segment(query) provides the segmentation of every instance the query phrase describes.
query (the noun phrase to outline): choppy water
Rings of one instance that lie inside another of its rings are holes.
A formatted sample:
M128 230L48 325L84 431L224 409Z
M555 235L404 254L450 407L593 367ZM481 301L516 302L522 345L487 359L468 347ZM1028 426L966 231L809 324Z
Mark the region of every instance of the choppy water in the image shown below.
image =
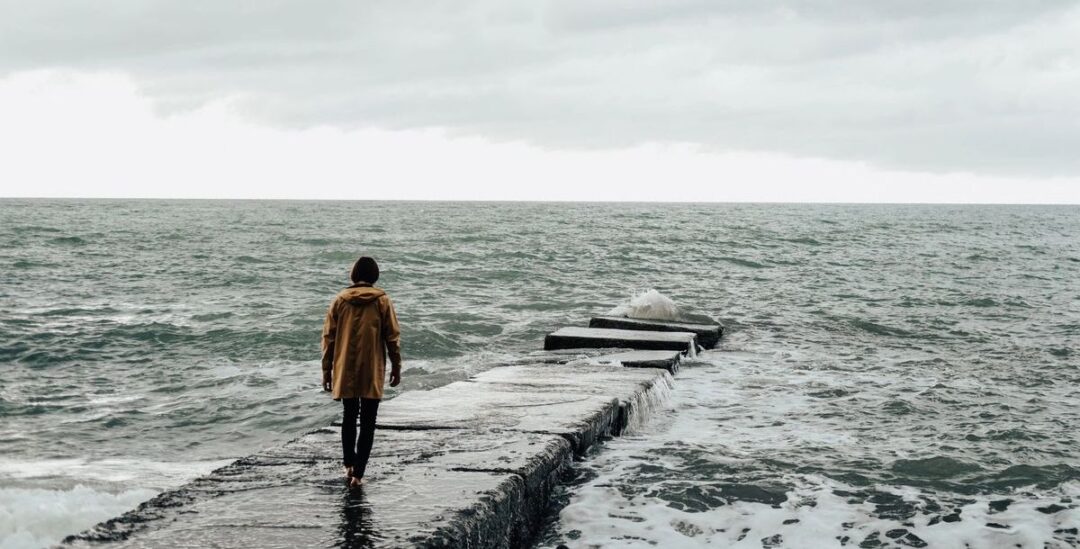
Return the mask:
M326 423L338 410L318 388L318 334L325 307L359 253L377 256L403 325L406 361L403 391L443 384L539 347L544 332L608 310L637 288L655 287L690 311L720 317L730 328L723 345L680 372L669 408L633 436L617 439L577 468L578 476L541 545L828 546L1076 546L1080 515L1080 357L1080 207L523 204L96 201L2 201L0 215L0 546L38 546L57 539L228 460Z

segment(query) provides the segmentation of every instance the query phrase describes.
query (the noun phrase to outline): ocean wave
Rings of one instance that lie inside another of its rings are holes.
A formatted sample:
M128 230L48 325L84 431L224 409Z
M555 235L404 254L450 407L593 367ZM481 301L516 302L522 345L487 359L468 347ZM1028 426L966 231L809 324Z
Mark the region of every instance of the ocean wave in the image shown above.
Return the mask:
M18 259L11 264L14 269L27 269L44 268L55 267L59 264L43 261L35 260Z
M999 471L973 479L986 493L990 493L1026 487L1032 487L1039 490L1049 490L1071 485L1080 480L1080 469L1070 464L1062 463L1058 464L1036 465L1023 464L1013 465ZM1076 500L1080 504L1080 497Z
M136 489L113 492L99 490L78 484L67 489L13 488L0 488L0 547L7 549L35 549L54 545L68 535L84 530L99 522L123 513L155 495L155 490Z
M88 244L88 241L80 237L76 236L67 236L63 237L57 237L48 241L52 244L74 246L80 246Z
M268 259L255 257L248 255L242 255L235 258L238 263L251 264L260 264L271 263L272 261Z
M11 230L16 234L21 235L31 233L56 233L63 232L62 229L48 226L28 225L20 225L12 228Z
M891 465L892 472L900 475L927 478L942 479L966 475L983 470L976 464L945 456L937 456L922 459L898 460Z
M798 244L804 244L814 246L819 246L823 245L823 243L813 238L807 237L800 237L796 238L779 238L778 240L791 243Z
M609 311L607 315L622 316L638 319L671 320L678 320L681 316L679 308L672 299L654 289L648 289L643 291L633 293L627 300Z
M851 326L872 334L883 336L908 338L914 335L912 332L898 328L892 327L866 320L856 319L852 319L848 321Z
M766 269L770 266L755 261L733 257L719 257L718 260L733 264L738 266L756 269Z
M304 238L296 240L298 243L306 245L315 246L326 246L340 243L340 239L320 238Z
M784 493L774 494L768 489L735 490L749 497L725 499L714 483L686 485L677 482L669 492L665 485L664 493L685 495L673 501L654 497L649 489L621 493L616 487L620 483L604 472L577 489L569 504L560 511L558 529L544 533L539 547L552 548L561 543L585 546L655 547L787 547L840 546L873 547L899 546L918 547L1070 547L1078 541L1075 522L1080 516L1076 506L1068 503L1080 490L1076 487L1053 493L941 498L902 488L859 489L816 476L790 477L791 486Z

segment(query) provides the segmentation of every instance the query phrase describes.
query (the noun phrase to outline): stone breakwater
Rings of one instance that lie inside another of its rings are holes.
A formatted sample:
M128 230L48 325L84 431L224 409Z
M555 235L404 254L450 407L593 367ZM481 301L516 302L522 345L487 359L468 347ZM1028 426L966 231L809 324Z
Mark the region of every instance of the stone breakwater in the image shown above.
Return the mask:
M696 333L649 329L648 323L633 323L620 329L575 328L561 330L548 337L545 347L564 351L547 353L520 364L497 367L470 378L430 390L406 392L381 406L373 453L363 489L346 490L340 465L340 424L312 431L282 446L263 450L159 495L131 511L64 540L64 547L285 547L308 546L365 547L513 547L527 545L538 533L553 492L572 460L606 437L619 435L629 426L641 423L670 390L681 352L694 353L697 347ZM614 342L634 352L568 354L564 348L606 348Z

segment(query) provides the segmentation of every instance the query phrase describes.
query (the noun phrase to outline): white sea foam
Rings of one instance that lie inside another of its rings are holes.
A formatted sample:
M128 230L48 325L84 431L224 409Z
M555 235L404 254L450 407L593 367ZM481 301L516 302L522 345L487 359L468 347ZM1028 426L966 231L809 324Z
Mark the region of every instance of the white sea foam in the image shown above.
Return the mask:
M990 514L989 502L1000 497L976 496L961 510L962 521L931 523L931 516L918 515L906 521L873 517L874 505L870 503L851 503L833 491L853 488L822 477L810 476L785 479L795 484L784 503L774 506L761 503L739 501L705 510L681 510L645 495L628 496L616 488L621 470L617 468L581 488L560 515L563 531L574 531L575 547L730 547L734 548L789 547L809 548L856 547L873 535L886 546L893 546L887 532L905 532L896 535L904 546L912 545L908 533L928 544L913 546L990 548L999 547L1034 547L1063 548L1071 546L1071 538L1060 533L1080 523L1080 509L1072 509L1053 514L1040 513L1037 508L1057 500L1063 493L1080 494L1080 486L1068 486L1051 494L1026 494L1004 511ZM916 489L895 487L887 491L916 503L920 501Z
M97 483L109 483L129 485L134 484L145 487L159 489L174 487L229 463L229 460L222 460L187 462L161 462L142 460L118 459L91 460L71 459L51 459L32 461L10 461L0 460L0 480L5 479L36 482L49 481L73 482L84 479Z
M0 524L0 549L48 547L68 536L132 509L162 490L178 486L191 479L227 464L228 460L185 462L162 462L122 459L93 460L69 459L53 459L30 461L0 461Z
M1076 546L1080 509L1070 503L1080 499L1080 483L1068 482L1045 491L1026 485L982 495L958 494L887 483L861 487L813 473L788 473L769 478L743 474L749 470L768 477L770 468L762 468L761 461L793 447L856 455L869 441L844 424L834 425L810 418L823 407L818 392L846 382L856 388L863 380L849 372L803 371L782 378L776 375L783 367L767 356L757 359L744 353L706 352L698 365L681 369L670 397L647 425L636 425L629 435L607 441L604 449L583 465L591 471L590 480L574 488L569 504L559 513L558 538L573 547L800 547L858 547L863 544L886 547L913 546L989 548L1017 546L1059 548ZM746 500L738 490L747 484L785 496L775 504ZM906 457L905 447L915 447L897 439L889 452L895 458ZM903 504L890 516L888 498ZM995 509L990 503L1011 500L1005 509ZM959 521L942 520L958 510Z
M70 489L62 490L34 488L0 488L0 549L25 549L46 547L57 543L70 534L84 530L101 521L123 513L155 495L155 490L143 489L126 490L116 493L101 491L81 485L77 485Z
M671 393L673 385L672 377L665 372L663 377L655 383L647 390L635 396L628 422L628 428L626 434L633 434L646 425L653 414L658 411L671 408Z
M654 289L650 289L633 293L627 302L620 304L607 314L618 316L623 316L640 319L661 320L677 320L679 316L679 310L673 300Z

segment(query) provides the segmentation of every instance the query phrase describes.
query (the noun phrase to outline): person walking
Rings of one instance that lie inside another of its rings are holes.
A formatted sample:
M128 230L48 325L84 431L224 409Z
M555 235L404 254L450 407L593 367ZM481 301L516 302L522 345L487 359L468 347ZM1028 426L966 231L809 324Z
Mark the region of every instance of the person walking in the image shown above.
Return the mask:
M396 387L401 381L401 352L400 329L392 301L385 291L374 286L379 277L379 266L373 258L364 256L355 261L351 271L351 285L338 293L329 306L322 331L322 390L332 393L332 398L343 403L342 440L344 473L350 487L361 486L372 447L378 407L383 396L386 356L391 362L390 387ZM359 417L359 437L356 431Z

